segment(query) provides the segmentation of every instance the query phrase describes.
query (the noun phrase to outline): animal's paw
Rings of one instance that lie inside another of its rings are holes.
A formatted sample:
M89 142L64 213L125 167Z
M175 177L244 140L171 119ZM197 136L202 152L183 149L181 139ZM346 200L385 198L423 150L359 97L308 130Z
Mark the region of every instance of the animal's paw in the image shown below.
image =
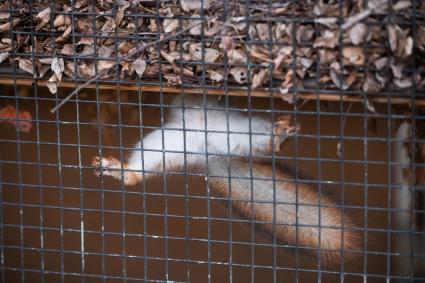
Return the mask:
M113 157L105 157L101 158L97 156L92 159L92 166L95 167L95 173L98 177L102 175L105 176L111 176L116 179L122 181L127 185L134 185L138 183L142 180L141 174L133 171L129 170L127 164L123 164L117 159Z
M300 123L294 123L290 115L283 115L285 116L280 116L274 124L273 131L274 136L273 140L270 141L270 146L275 152L279 153L283 145L288 138L297 134L298 134L301 129L301 127Z
M97 156L93 158L92 163L92 167L96 167L95 172L96 176L105 175L112 176L117 178L121 173L118 171L123 168L122 167L121 162L115 158L113 157L103 157L101 158Z

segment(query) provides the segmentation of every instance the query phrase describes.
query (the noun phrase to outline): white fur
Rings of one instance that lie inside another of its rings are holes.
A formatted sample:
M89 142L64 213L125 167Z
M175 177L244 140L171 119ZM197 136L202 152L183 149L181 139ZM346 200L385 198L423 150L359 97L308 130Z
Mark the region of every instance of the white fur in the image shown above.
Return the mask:
M128 162L128 168L132 170L150 172L161 172L185 165L185 156L187 166L205 163L206 153L213 154L220 154L249 155L252 147L252 153L266 152L270 144L273 125L272 121L256 117L249 117L239 112L229 111L224 107L219 105L215 97L208 97L204 104L203 96L187 96L179 95L173 100L173 105L178 107L171 110L169 121L160 129L153 131L136 144ZM204 105L215 110L205 110Z

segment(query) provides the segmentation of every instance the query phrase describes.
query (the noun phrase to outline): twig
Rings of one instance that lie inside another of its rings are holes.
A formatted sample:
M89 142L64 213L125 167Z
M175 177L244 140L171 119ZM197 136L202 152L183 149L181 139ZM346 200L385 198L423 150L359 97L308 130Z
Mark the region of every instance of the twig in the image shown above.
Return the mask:
M206 21L216 18L214 17L209 17L196 22L181 30L173 34L171 34L161 39L157 40L144 44L142 44L134 50L132 51L126 56L122 58L118 61L108 68L103 70L94 77L87 81L83 84L79 86L73 91L57 105L49 111L53 114L62 106L80 91L88 85L92 83L100 78L104 75L111 69L118 65L122 61L130 60L134 56L143 51L149 47L169 40L184 33L192 28L201 24Z

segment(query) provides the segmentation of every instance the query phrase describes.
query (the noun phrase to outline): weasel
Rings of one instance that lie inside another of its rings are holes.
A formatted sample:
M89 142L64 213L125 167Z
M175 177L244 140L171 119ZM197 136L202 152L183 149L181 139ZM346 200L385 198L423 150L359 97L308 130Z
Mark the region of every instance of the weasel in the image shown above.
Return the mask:
M298 133L301 125L292 123L289 116L279 117L276 122L256 116L249 117L238 112L227 110L213 98L203 100L203 96L187 96L179 95L174 99L170 117L163 128L153 131L136 144L127 162L123 164L113 157L94 157L92 164L96 169L96 175L108 175L122 181L127 185L134 185L159 172L183 172L186 166L186 172L206 174L214 195L230 199L234 208L245 218L254 220L272 239L275 232L277 242L315 249L320 249L324 264L337 263L343 253L361 250L361 239L358 233L353 230L354 224L349 216L343 214L337 203L327 196L319 195L313 185L294 181L298 178L278 162L273 165L272 154L279 153L283 143L290 137ZM263 156L258 158L251 156Z

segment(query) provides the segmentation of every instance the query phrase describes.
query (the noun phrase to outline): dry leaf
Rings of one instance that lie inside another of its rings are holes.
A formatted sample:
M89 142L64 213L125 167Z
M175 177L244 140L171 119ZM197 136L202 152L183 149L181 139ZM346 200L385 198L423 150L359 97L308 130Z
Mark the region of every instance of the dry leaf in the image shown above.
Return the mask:
M365 24L361 23L358 23L352 27L349 32L349 37L351 41L354 45L358 45L362 44L365 40L368 32L368 30Z
M375 66L378 71L382 70L384 67L388 67L389 65L390 60L389 57L383 57L378 59L374 62L374 64Z
M181 85L182 83L182 81L179 75L171 74L168 74L164 75L164 77L167 81L168 85Z
M232 49L227 52L227 55L229 64L233 65L234 64L247 64L247 57L243 51L238 49Z
M324 25L329 28L332 29L338 28L337 27L338 18L334 17L324 17L322 18L316 18L315 21L316 23Z
M253 75L251 82L251 89L255 89L267 82L269 78L269 70L267 69L261 69L258 73Z
M311 41L314 35L314 28L310 25L301 25L297 28L296 33L296 38L298 43L302 43L309 42Z
M42 22L48 23L50 21L51 9L52 8L48 7L38 13L37 16Z
M214 82L219 82L223 81L224 77L223 74L217 71L211 70L207 70L208 75L209 73L209 78Z
M30 131L32 126L31 119L32 119L31 115L28 111L22 110L17 113L16 109L13 105L8 105L0 109L0 122L8 123L14 126L17 131L25 132L29 132Z
M371 112L376 114L377 113L373 103L371 102L370 101L370 100L366 98L364 103L365 103L366 108Z
M409 88L413 86L413 83L411 78L405 78L403 79L394 79L394 83L397 87L402 88Z
M56 57L52 60L51 64L51 68L52 70L55 74L58 79L58 81L61 81L62 75L62 73L64 70L65 69L64 62L63 58L59 58L59 59Z
M92 64L87 64L84 62L80 63L82 64L77 65L77 71L78 77L89 79L93 78L96 74L94 65ZM73 69L72 70L73 72Z
M164 19L163 24L163 29L165 33L169 33L175 31L179 26L179 19L174 18L170 19L166 18L168 19Z
M8 22L1 25L0 26L0 32L5 32L10 30L12 28L10 27L15 27L20 21L20 19L15 19L11 22Z
M289 91L289 88L281 88L279 89L281 96L282 99L290 104L294 104L295 100L296 102L296 97L294 93Z
M270 38L270 29L268 24L266 23L257 23L256 26L257 34L260 40L263 41L268 41Z
M4 52L0 53L0 64L4 62L5 60L9 58L10 54L9 52Z
M99 71L106 70L112 68L115 64L115 60L112 60L113 51L112 47L102 46L101 46L98 51L98 57L100 58L111 59L109 60L99 60L97 66L97 67Z
M93 45L94 41L95 40L91 37L82 37L76 44L77 46L82 45Z
M208 9L210 5L212 2L212 0L180 0L180 4L184 12L189 12L193 10Z
M313 45L314 48L322 47L329 48L334 48L337 44L337 39L335 33L328 30L325 30L322 36L321 36L317 38L316 39Z
M341 72L341 67L339 63L337 62L335 62L331 64L330 69L330 75L333 82L335 86L342 90L347 90L349 87L348 83L346 82L344 77Z
M57 78L55 74L54 73L50 79L49 77L48 83L47 81L46 85L51 93L53 94L57 93Z
M189 31L189 32L191 35L198 36L202 34L201 20L193 20L191 22L190 20L190 25L194 25Z
M402 78L403 72L404 67L405 67L403 63L396 63L392 62L390 66L393 74L395 78L400 79Z
M38 73L38 78L43 78L46 73L50 70L50 63L49 65L43 64L41 66L39 65L37 69Z
M217 50L210 48L203 48L202 50L201 44L191 44L189 48L192 58L192 60L197 61L201 61L207 63L212 63L216 61L219 58L220 54Z
M37 60L43 64L47 64L50 65L52 62L53 58L40 58Z
M223 36L221 39L221 41L219 47L220 48L227 52L228 51L233 50L235 46L233 38L229 36Z
M342 55L348 60L349 64L356 65L363 65L365 61L365 57L363 51L363 49L359 47L344 47L342 51Z
M139 58L140 59L136 59L132 64L131 69L135 71L141 77L145 71L146 69L146 61Z
M172 64L174 61L175 60L174 57L171 56L166 52L162 50L161 49L160 53L163 58L169 63Z
M61 50L60 53L66 55L74 55L73 45L71 44L65 44Z
M36 30L40 30L42 28L48 23L49 23L51 14L51 9L52 8L48 7L47 8L41 11L37 14L37 18L38 18L42 21L37 25Z
M55 28L56 27L60 27L64 25L65 25L65 15L63 14L61 14L57 16L56 17L53 24Z
M371 15L373 10L371 9L367 9L350 17L346 20L344 24L341 25L341 29L344 31L350 28L354 25L358 23ZM371 1L370 0L368 4L370 4Z
M232 75L236 82L240 83L238 84L243 84L247 82L247 69L244 67L234 67L230 69L230 74Z
M127 2L125 3L124 4L124 5L119 8L116 14L115 18L115 22L116 26L119 26L124 16L125 10L131 5Z
M0 20L8 20L10 17L10 13L4 12L0 12Z
M364 92L374 94L374 93L378 93L381 89L381 84L375 80L373 76L372 75L368 73L364 82L362 88Z
M34 75L34 68L32 60L21 58L18 59L19 63L19 68L25 71Z
M411 4L411 0L401 0L399 1L395 4L392 6L392 8L394 11L398 11L406 9L410 7L412 3Z

